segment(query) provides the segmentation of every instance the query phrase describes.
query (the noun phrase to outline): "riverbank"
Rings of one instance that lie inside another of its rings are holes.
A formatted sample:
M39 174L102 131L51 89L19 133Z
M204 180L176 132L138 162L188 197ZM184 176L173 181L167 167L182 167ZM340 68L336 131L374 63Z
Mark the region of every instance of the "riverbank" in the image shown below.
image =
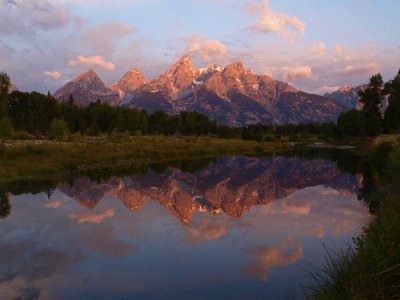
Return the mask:
M400 141L399 136L382 136L373 140L366 158L368 164L364 163L363 186L359 192L359 196L368 206L374 218L364 227L361 235L353 239L352 245L346 250L338 252L328 250L326 262L322 267L310 272L314 285L306 287L307 298L316 299L400 299L400 178Z
M292 147L285 141L260 142L235 139L219 139L208 137L177 137L155 136L131 136L127 135L116 137L98 137L94 138L84 137L74 142L59 142L43 140L7 141L0 144L0 180L8 180L35 177L46 177L66 175L88 169L115 166L122 166L136 162L147 161L161 161L185 159L194 157L201 158L225 155L256 155L280 153L288 150Z

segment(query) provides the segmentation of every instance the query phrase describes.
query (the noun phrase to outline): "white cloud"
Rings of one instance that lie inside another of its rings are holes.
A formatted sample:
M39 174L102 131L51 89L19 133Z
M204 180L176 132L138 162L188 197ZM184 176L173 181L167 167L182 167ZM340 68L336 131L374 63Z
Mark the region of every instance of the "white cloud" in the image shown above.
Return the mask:
M215 59L222 59L228 53L228 49L225 45L220 42L216 40L206 39L199 36L190 36L185 39L185 47L184 54L188 54L201 59L205 63L209 62Z
M73 67L82 66L89 67L93 67L97 66L104 69L109 71L113 71L115 70L115 66L113 63L109 62L102 56L97 55L93 56L86 56L80 55L75 59L70 59L68 63L69 66Z
M297 35L304 36L304 34L306 23L300 20L298 17L280 13L275 13L270 9L269 4L269 0L262 0L261 4L246 4L244 7L245 10L251 13L259 16L259 18L256 22L249 26L250 29L258 33L268 33L272 32L277 33L288 39L293 42L295 42Z
M311 51L317 54L321 55L325 55L327 53L327 49L325 44L323 42L319 42L315 44L310 47Z
M46 70L48 71L44 71L43 74L44 75L51 78L55 80L58 80L62 78L62 74L60 72L56 71L52 71Z

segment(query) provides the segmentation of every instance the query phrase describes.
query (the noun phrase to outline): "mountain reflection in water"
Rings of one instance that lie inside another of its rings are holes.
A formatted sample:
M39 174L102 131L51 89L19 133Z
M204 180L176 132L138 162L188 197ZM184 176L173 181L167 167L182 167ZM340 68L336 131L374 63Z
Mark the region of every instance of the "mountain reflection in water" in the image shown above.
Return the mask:
M252 158L246 157L223 157L215 160L192 172L185 172L173 166L157 172L149 169L142 175L114 177L98 182L83 177L58 185L49 198L46 191L35 195L27 193L16 196L11 188L6 192L11 203L11 214L0 222L0 299L10 299L275 299L301 296L300 277L307 263L320 264L325 254L324 244L343 248L368 216L367 210L356 196L361 178L341 172L335 163L328 160L279 157Z

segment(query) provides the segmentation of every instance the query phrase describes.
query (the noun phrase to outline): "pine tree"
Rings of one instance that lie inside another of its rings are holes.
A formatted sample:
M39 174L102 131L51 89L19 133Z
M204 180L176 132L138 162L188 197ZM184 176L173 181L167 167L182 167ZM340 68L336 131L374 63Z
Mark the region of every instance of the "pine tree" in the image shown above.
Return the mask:
M363 112L365 121L365 131L368 136L375 136L383 132L383 122L380 110L381 100L383 96L383 81L381 76L379 73L370 78L370 82L367 88L359 92L360 102L364 104L363 108Z
M8 93L11 82L9 77L6 73L2 72L0 74L0 120L7 117L7 103Z
M394 132L400 132L400 69L395 78L391 82L386 83L384 91L386 95L389 95L389 104L385 113L384 124L385 122L385 129L387 133Z

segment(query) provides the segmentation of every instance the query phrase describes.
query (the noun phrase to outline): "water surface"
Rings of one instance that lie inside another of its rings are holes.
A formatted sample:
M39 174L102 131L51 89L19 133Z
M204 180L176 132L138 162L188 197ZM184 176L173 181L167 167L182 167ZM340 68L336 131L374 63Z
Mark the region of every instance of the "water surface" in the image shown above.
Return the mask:
M362 177L341 172L336 163L328 160L279 157L252 158L246 157L223 157L203 164L199 167L179 167L150 168L138 174L95 181L85 177L79 177L51 188L39 183L16 183L4 191L11 205L11 214L0 222L0 299L278 299L297 298L301 296L301 283L308 283L304 269L311 264L318 266L323 262L327 247L343 249L368 218L367 208L356 198Z

